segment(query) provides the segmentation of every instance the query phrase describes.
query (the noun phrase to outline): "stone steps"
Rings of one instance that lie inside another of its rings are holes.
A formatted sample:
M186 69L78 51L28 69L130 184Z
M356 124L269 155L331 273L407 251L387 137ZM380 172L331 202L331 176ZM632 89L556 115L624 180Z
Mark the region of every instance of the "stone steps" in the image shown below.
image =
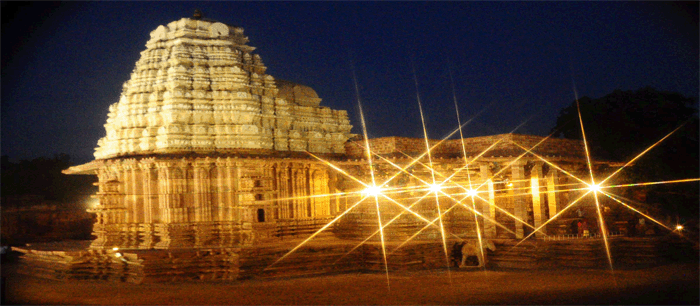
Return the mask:
M19 270L23 273L44 278L60 280L83 279L140 283L151 282L196 281L233 281L250 278L298 277L325 274L357 272L384 272L386 268L381 243L367 243L353 250L358 242L333 239L312 242L305 245L281 260L299 242L273 243L244 248L215 248L155 250L103 250L81 249L58 251L36 247L13 248L22 253L21 259L27 268ZM551 241L531 240L519 244L512 240L495 241L497 251L487 252L488 268L517 269L566 268L608 268L607 256L601 239ZM697 259L698 255L688 241L659 238L615 238L609 240L615 267L638 267L659 265L673 260ZM439 242L417 242L407 244L398 249L396 244L389 243L386 247L387 253L386 261L389 271L409 271L446 268L447 262L443 245ZM447 241L451 246L454 241Z

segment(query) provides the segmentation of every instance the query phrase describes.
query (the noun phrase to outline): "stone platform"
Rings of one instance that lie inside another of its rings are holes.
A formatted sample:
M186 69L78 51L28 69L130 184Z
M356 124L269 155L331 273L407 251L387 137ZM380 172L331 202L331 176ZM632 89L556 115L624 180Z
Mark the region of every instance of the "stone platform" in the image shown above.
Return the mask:
M338 239L331 236L314 239L276 263L303 240L275 242L269 242L252 247L234 248L198 248L155 250L122 249L112 250L99 250L89 249L89 241L72 241L57 243L31 245L13 248L21 253L26 269L21 269L22 273L44 278L61 280L84 279L129 282L135 283L185 281L234 281L253 278L268 278L291 277L354 272L383 272L385 268L381 245L377 243L368 243L358 246L359 242ZM499 269L607 268L608 264L602 240L598 239L583 239L563 241L527 241L519 244L514 240L494 240L498 250L488 254L488 269ZM698 259L690 243L668 237L638 238L615 237L609 240L615 267L645 267L659 265L669 262ZM442 243L435 241L409 243L397 250L398 243L386 244L388 270L393 271L444 269L447 263ZM451 253L451 246L457 241L448 241L448 253Z

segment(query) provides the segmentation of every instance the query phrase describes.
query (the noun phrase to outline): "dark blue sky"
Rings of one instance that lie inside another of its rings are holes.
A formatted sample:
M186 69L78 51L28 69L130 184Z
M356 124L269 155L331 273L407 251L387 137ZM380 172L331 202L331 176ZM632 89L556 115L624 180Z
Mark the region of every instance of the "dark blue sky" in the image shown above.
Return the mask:
M574 81L580 96L600 97L616 89L634 90L647 86L697 97L699 84L698 2L677 3L661 2L324 2L110 2L30 3L2 2L2 154L15 159L29 159L61 152L70 154L79 163L90 161L98 139L105 135L104 124L109 105L116 102L153 29L184 17L190 17L195 8L202 10L207 18L242 27L273 76L306 84L317 90L324 106L348 110L356 132L360 129L351 67L355 67L370 137L391 136L422 137L414 80L414 66L431 138L440 138L457 126L450 82L451 70L463 121L485 109L465 130L467 137L508 132L529 118L517 132L547 136L560 110L572 102Z

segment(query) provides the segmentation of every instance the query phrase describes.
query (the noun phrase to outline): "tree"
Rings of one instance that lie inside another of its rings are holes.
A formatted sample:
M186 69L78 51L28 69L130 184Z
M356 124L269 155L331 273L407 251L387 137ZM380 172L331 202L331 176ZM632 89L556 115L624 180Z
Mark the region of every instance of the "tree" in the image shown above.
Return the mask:
M2 196L38 195L47 200L56 201L68 204L75 204L84 202L89 196L95 192L95 187L91 185L96 179L92 176L65 175L61 171L72 165L69 154L55 154L53 158L41 157L30 160L22 160L17 163L11 162L8 156L2 156L1 169L1 187Z
M617 90L601 98L595 99L583 97L576 102L561 110L555 126L552 130L554 136L575 139L582 139L582 134L578 111L579 107L588 144L594 159L626 162L632 159L676 129L672 135L655 146L634 163L633 167L625 170L620 179L631 182L651 182L700 177L700 167L698 154L700 150L699 140L700 127L698 117L697 98L691 98L672 92L659 91L649 87L645 87L636 91L625 91ZM647 194L647 202L656 204L668 212L698 216L698 182L691 183L668 184L645 187Z

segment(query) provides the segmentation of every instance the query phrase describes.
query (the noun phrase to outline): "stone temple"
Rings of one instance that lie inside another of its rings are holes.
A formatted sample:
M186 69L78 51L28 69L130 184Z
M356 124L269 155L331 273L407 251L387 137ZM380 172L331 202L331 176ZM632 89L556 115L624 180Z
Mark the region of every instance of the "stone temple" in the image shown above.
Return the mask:
M69 169L66 174L92 173L99 177L99 205L91 210L98 215L94 231L97 238L92 247L166 248L190 246L235 245L251 241L254 219L264 224L281 220L310 219L332 215L328 198L285 201L283 206L275 199L298 197L316 193L328 193L328 169L315 161L300 157L304 151L330 156L344 154L351 127L346 112L320 106L321 100L313 89L306 86L276 79L268 74L260 56L254 53L242 29L215 22L184 18L154 30L129 80L125 83L119 101L111 106L105 126L106 136L98 141L94 162Z
M89 210L97 215L92 248L136 248L140 249L250 245L261 239L282 237L305 227L309 230L320 227L361 199L361 185L311 154L330 161L353 177L371 181L363 140L354 138L346 111L320 106L321 100L312 88L291 82L279 80L268 74L261 58L248 43L242 29L218 22L184 18L153 30L117 103L111 105L105 126L106 136L98 140L94 161L65 170L66 174L95 174L99 180L98 205ZM479 185L489 203L478 203L477 209L487 217L481 225L486 237L509 236L523 238L524 225L506 216L512 214L537 226L559 210L569 196L555 190L565 178L532 154L516 159L527 148L535 148L533 152L559 162L569 171L586 170L583 147L580 141L550 139L536 147L544 137L507 134L459 140L432 141L435 169L462 186ZM418 186L431 178L426 155L417 164L414 159L426 150L424 139L385 137L368 141L373 152L383 157L374 159L378 180L398 172L392 164L409 169L386 186ZM338 237L359 237L376 226L376 217L366 217L373 212L359 207L335 227ZM476 236L473 212L455 208L446 218L449 227L461 236ZM434 216L435 199L427 196L415 208L427 217ZM395 222L409 228L386 231L398 235L424 223L410 215L404 215L405 222ZM383 203L387 216L400 213L402 209L390 203ZM501 231L490 221L497 220L513 228ZM397 197L418 197L419 191L411 191ZM463 156L473 159L484 153L466 168ZM454 205L445 200L446 209Z
M153 29L129 80L125 82L119 101L110 106L104 136L98 141L93 162L68 168L63 173L97 175L98 204L88 210L97 216L93 231L95 238L87 249L61 258L71 258L61 271L66 275L131 275L134 262L140 262L140 281L150 273L171 279L185 262L192 263L185 278L230 279L241 277L242 270L259 272L290 249L290 241L307 238L333 220L324 237L335 241L330 248L303 254L319 259L299 262L296 268L327 264L321 271L371 269L373 258L378 258L378 206L387 242L422 241L431 247L416 247L392 262L422 262L424 266L445 266L440 227L425 221L440 217L448 243L481 237L506 241L521 239L546 222L582 193L582 184L561 173L565 171L584 177L588 170L582 141L513 134L495 135L462 139L428 140L432 155L426 155L426 140L393 136L366 140L352 134L347 112L322 106L322 100L312 88L266 75L266 67L241 28L199 18L184 18ZM359 255L347 256L344 268L329 268L328 260L318 254L342 255L367 238L369 243ZM560 218L535 234L535 239L570 232L572 219ZM378 205L361 192L372 182L372 174L384 190L398 190L388 198L378 197ZM426 196L434 175L446 195ZM45 263L48 254L25 251L29 257ZM88 262L112 263L106 267L80 268ZM481 198L473 203L468 195L473 187ZM368 143L374 155L370 166L365 148ZM579 206L590 211L594 206L584 203ZM105 258L109 260L79 260L75 258ZM148 259L158 268L147 268ZM554 167L544 162L543 157L558 166ZM610 163L598 163L595 167L605 167Z

